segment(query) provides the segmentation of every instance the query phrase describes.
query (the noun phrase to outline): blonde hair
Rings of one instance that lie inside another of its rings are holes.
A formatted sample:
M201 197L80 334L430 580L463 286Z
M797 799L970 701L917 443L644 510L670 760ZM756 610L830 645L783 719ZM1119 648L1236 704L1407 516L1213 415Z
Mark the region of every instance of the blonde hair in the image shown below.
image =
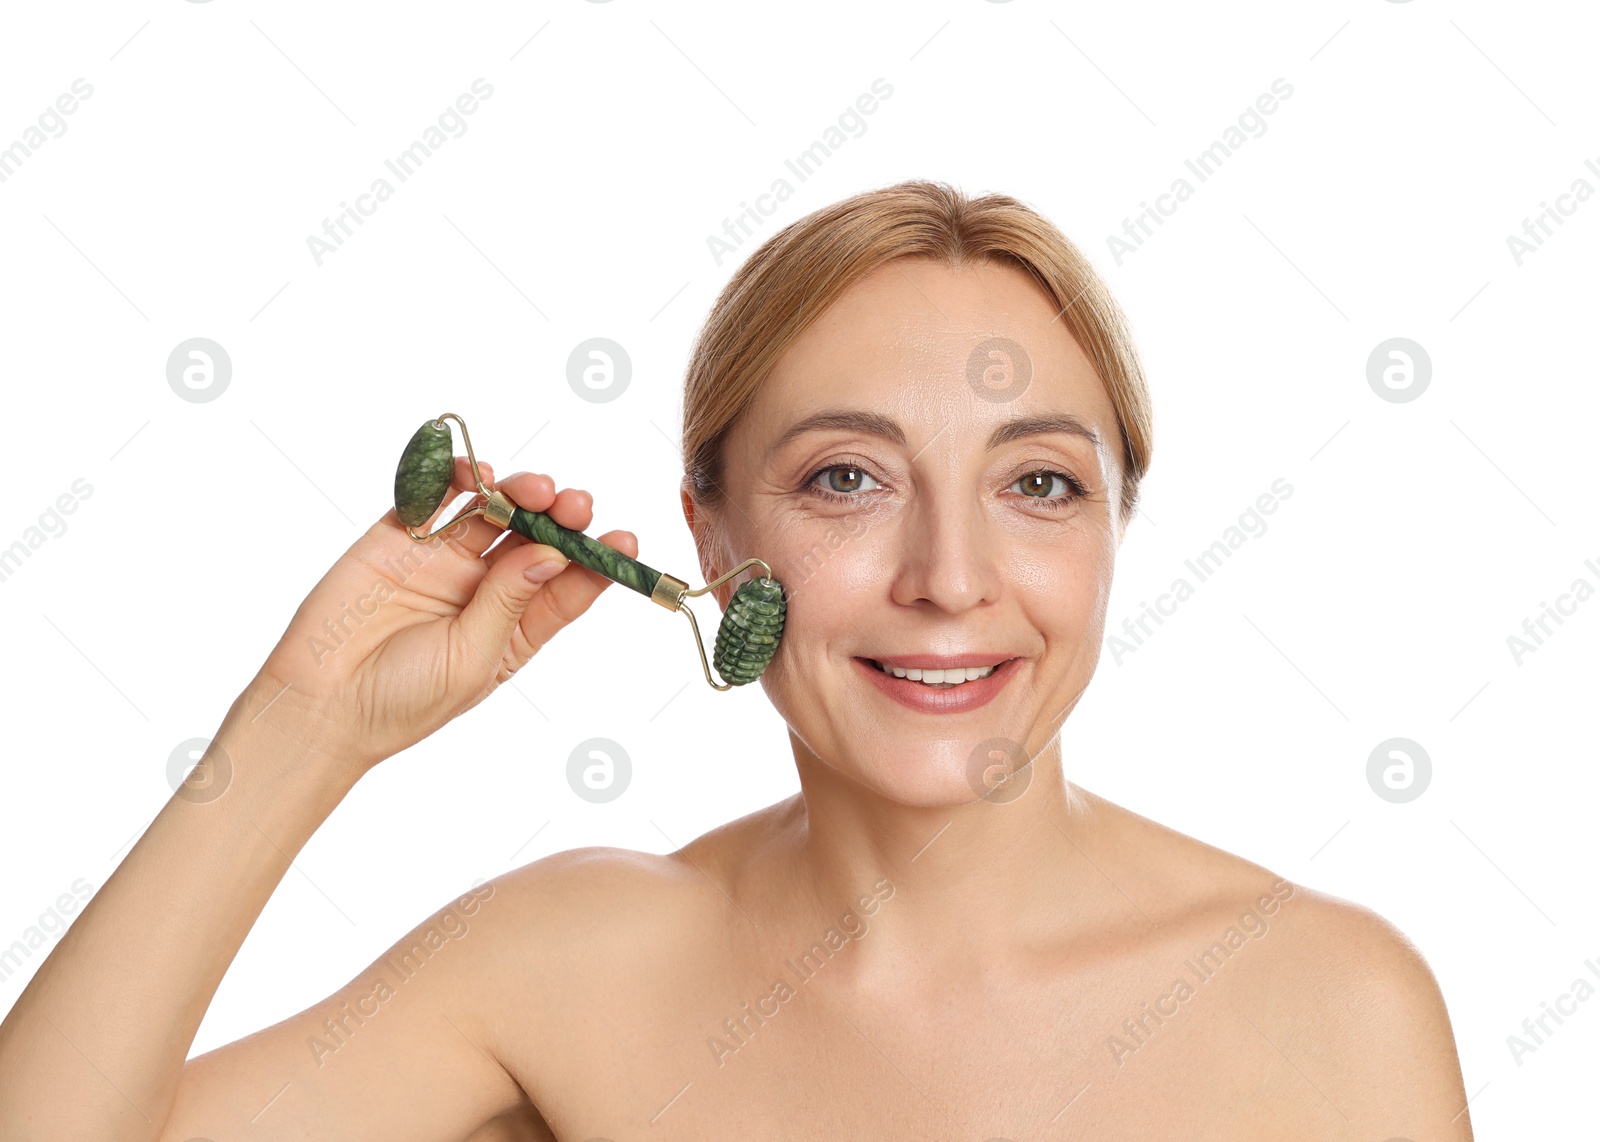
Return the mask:
M954 268L967 262L988 261L1019 268L1040 284L1060 308L1062 320L1092 362L1109 395L1122 435L1121 524L1126 525L1136 507L1140 483L1149 466L1152 446L1152 415L1147 384L1124 313L1086 258L1052 223L1016 199L999 193L972 198L944 182L912 180L855 195L811 213L779 230L750 255L723 289L698 335L685 378L682 445L686 485L700 505L720 503L723 442L773 367L796 338L850 285L896 258L935 258Z

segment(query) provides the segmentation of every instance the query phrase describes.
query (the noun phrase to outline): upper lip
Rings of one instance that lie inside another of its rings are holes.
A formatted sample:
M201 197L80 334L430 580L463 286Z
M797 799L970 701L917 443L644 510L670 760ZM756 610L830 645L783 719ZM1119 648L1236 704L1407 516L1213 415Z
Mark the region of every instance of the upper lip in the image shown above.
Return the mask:
M922 654L891 656L864 656L883 665L906 669L936 670L999 665L1017 656L1001 652L975 652L950 655L930 655Z

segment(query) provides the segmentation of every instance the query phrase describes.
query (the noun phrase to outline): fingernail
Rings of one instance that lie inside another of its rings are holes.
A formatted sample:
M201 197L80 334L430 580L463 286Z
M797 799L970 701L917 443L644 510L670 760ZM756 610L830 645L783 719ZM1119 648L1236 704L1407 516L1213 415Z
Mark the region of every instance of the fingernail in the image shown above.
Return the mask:
M534 582L545 582L559 574L567 565L567 561L546 561L532 564L524 573L526 578Z

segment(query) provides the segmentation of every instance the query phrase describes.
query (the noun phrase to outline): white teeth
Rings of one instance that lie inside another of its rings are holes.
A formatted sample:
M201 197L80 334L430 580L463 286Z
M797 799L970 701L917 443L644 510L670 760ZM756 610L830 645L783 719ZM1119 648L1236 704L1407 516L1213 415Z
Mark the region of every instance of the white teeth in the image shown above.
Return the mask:
M997 667L991 666L941 669L900 668L878 664L894 677L916 681L931 685L954 685L990 676Z

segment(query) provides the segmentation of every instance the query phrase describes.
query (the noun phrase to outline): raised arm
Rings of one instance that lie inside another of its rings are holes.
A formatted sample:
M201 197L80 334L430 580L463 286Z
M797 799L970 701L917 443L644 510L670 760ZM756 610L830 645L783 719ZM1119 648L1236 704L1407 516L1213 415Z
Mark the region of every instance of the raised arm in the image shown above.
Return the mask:
M196 772L204 782L179 789L44 961L0 1026L0 1137L10 1142L178 1142L195 1136L432 1142L460 1136L522 1102L520 1088L477 1040L474 1020L496 952L493 938L465 939L451 931L484 930L489 886L464 894L397 943L340 992L293 1018L186 1064L195 1033L226 969L296 853L366 771L480 702L528 661L551 636L586 611L609 581L579 566L561 566L542 584L523 575L537 561L566 562L560 553L472 518L427 546L408 539L391 510L345 553L301 605L270 657L226 714ZM555 490L546 476L518 476L503 485L516 501L581 531L592 518L587 493ZM602 539L632 555L638 550L631 534L615 531ZM465 461L458 458L454 493L472 486ZM394 1004L376 998L387 974ZM330 648L329 620L340 631Z

